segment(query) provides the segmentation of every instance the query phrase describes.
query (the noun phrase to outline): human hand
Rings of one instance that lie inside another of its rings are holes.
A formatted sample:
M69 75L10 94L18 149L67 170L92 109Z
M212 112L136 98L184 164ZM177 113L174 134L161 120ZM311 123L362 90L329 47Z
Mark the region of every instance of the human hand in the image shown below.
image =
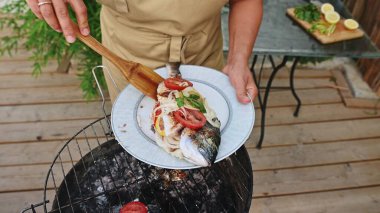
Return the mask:
M79 28L82 35L87 36L90 32L88 23L87 12L87 8L82 0L27 0L27 4L31 9L34 14L40 19L45 20L49 26L58 32L63 32L67 42L72 43L75 41L75 34L74 27L71 20L69 16L68 8L68 4L70 4L74 11L77 19Z
M253 101L254 99L258 94L258 90L254 82L252 74L246 63L232 62L233 63L228 63L223 69L222 71L229 76L230 81L233 86L235 89L237 98L239 102L244 103L246 104L251 102L250 96L251 97ZM248 93L250 97L248 97L247 93Z

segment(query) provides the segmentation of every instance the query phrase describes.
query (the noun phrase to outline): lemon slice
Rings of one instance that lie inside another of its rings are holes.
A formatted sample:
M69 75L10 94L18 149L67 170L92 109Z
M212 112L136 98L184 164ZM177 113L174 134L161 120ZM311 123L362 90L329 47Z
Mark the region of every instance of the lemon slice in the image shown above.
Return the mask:
M321 11L324 15L325 14L328 12L330 12L335 11L335 10L332 4L328 3L324 3L321 7Z
M359 25L358 22L352 19L348 19L344 21L344 25L347 29L352 30L358 29Z
M159 135L164 136L165 136L165 131L162 117L161 115L157 117L155 125L155 129Z
M327 22L331 24L335 24L340 20L340 16L337 12L333 11L329 11L331 12L327 12L325 15L325 18Z

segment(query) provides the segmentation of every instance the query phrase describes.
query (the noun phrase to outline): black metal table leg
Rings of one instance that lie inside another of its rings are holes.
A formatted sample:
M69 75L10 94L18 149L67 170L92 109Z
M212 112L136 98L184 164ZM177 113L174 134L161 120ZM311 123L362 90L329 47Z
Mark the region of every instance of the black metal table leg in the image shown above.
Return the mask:
M299 57L295 57L293 64L291 68L290 75L290 88L293 95L297 102L297 105L293 115L295 116L293 117L298 117L299 110L301 106L301 101L296 92L294 86L294 74L298 63L300 58Z
M262 145L264 137L265 131L266 111L267 104L271 87L273 81L278 71L283 67L284 67L289 57L285 56L284 57L282 61L279 65L275 66L275 64L272 56L269 56L269 58L273 68L273 70L269 78L264 95L263 99L261 98L260 91L258 96L259 100L260 107L262 114L261 120L260 137L258 142L256 148L260 149ZM251 67L256 85L260 85L261 84L257 80L256 74L254 70L254 66L257 60L257 56L255 56Z

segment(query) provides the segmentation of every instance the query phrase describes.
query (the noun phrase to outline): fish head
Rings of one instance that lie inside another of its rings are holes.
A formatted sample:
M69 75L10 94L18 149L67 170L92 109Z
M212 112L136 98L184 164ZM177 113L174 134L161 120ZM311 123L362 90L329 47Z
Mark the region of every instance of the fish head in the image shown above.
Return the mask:
M184 129L181 135L180 146L182 152L184 157L189 161L197 165L204 166L211 166L214 162L216 158L218 152L218 148L220 144L220 129L214 127L210 124L206 122L206 125L197 131L192 130L187 128Z

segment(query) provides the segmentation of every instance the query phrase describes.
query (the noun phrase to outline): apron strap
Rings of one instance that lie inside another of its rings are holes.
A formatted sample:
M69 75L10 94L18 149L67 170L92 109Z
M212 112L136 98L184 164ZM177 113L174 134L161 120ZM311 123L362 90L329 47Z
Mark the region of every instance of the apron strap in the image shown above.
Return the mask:
M182 36L172 36L171 39L170 44L169 61L170 62L181 62L181 58Z

